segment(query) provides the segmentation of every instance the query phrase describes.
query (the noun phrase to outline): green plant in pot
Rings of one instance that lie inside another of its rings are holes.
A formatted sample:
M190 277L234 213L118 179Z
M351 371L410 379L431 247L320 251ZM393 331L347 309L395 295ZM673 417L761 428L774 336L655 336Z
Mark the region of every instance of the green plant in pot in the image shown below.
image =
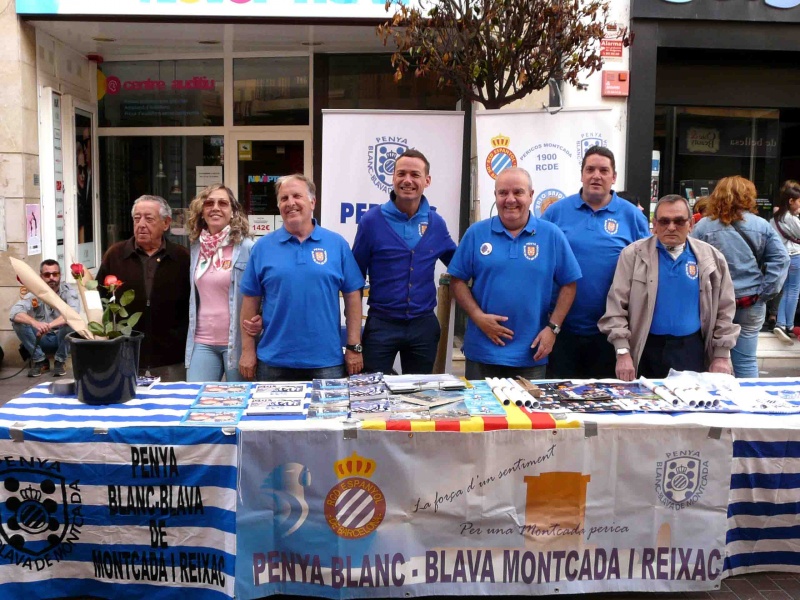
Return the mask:
M78 398L86 404L115 404L125 402L135 397L140 345L143 333L132 330L141 317L141 312L130 314L126 308L135 298L135 290L126 290L116 299L124 283L113 275L107 275L102 285L108 292L109 298L100 298L98 290L98 282L87 275L82 264L71 264L71 271L77 282L85 310L90 319L88 329L96 338L86 339L75 333L69 335L72 351L72 359Z

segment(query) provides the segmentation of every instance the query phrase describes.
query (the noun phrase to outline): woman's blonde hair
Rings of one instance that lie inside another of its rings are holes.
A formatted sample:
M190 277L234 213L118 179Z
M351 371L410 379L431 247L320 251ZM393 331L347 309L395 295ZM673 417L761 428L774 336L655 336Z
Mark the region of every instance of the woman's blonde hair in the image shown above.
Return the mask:
M740 176L724 177L719 181L709 198L709 203L706 216L713 220L718 219L725 225L729 225L733 222L743 219L742 213L746 211L757 215L756 200L756 189L753 183L747 179Z
M187 225L189 239L192 244L200 237L201 230L209 228L202 215L204 202L212 193L218 190L224 190L228 196L231 206L230 239L234 244L238 244L245 238L250 237L250 229L246 214L230 189L221 183L217 183L207 187L199 193L197 197L192 200L189 207L189 214Z

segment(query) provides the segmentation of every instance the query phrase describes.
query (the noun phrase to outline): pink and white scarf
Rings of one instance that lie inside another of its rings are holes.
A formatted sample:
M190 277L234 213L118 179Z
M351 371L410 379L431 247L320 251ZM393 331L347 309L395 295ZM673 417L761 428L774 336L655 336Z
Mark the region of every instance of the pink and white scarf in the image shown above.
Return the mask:
M223 261L223 248L231 243L229 238L230 230L230 224L214 235L210 233L206 229L202 229L200 235L200 255L196 273L196 279L199 279L212 265L216 271L221 268Z

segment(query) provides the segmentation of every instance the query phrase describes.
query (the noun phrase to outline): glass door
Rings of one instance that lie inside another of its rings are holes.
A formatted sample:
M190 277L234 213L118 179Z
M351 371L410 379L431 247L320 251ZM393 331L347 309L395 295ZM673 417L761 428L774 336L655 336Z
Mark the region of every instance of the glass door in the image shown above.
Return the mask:
M282 221L279 213L274 184L279 177L296 173L311 175L312 168L311 153L311 132L303 132L298 135L264 134L249 134L237 133L231 145L233 157L229 155L233 168L236 186L233 190L248 215L252 233L257 236L264 235L281 227Z
M61 123L60 142L62 189L57 190L56 219L58 254L68 264L76 261L91 269L98 266L101 253L98 242L99 218L97 184L97 157L94 151L97 139L96 129L97 117L96 108L65 94L61 99L60 113Z

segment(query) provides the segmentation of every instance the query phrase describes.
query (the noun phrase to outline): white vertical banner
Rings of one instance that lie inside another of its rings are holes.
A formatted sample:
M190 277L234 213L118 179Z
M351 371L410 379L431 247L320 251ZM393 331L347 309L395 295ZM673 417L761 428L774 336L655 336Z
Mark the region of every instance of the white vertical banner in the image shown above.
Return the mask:
M495 179L502 170L511 167L522 167L531 174L534 192L532 209L537 217L551 203L578 192L581 185L581 162L586 149L596 145L606 146L615 154L617 171L620 173L622 156L616 154L621 149L622 133L616 126L614 112L607 108L584 109L565 109L553 114L546 111L489 110L476 112L476 125L479 197L482 219L495 215L493 192ZM618 179L615 189L622 189L622 180Z
M352 244L354 240L358 222L368 208L385 203L391 190L395 159L406 149L413 148L422 152L431 164L431 184L424 193L430 203L444 219L454 240L458 240L461 181L461 160L463 141L463 112L323 110L321 198L321 225L342 235Z

